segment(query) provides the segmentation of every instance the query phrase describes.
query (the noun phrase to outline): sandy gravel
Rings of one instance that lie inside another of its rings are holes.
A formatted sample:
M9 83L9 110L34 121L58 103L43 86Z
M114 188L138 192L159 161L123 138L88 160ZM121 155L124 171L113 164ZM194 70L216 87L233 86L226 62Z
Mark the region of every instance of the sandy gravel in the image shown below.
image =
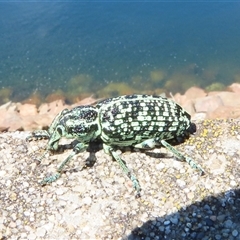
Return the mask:
M187 163L178 161L164 148L154 150L146 153L125 151L122 155L128 166L135 173L143 189L141 198L136 199L131 183L123 173L117 163L104 153L102 149L96 152L96 162L90 166L85 166L89 153L81 153L66 167L66 171L58 181L43 187L39 185L39 181L44 177L54 172L61 161L67 157L71 150L69 149L51 156L47 155L39 165L38 159L44 151L46 140L26 142L25 138L30 134L26 132L0 133L0 188L0 239L142 239L146 240L155 239L199 239L203 240L212 239L240 239L240 170L240 119L236 120L207 120L197 123L198 130L196 135L177 147L182 152L192 157L203 167L206 172L205 176L200 176L198 172L190 168Z

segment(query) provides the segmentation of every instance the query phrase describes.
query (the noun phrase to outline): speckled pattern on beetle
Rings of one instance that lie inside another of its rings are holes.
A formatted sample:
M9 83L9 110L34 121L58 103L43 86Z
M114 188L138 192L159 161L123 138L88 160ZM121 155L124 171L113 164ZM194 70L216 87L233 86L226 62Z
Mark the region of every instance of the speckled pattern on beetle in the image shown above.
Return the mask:
M95 106L79 106L70 110L66 109L56 116L48 130L42 130L34 131L27 139L36 138L49 138L47 150L58 150L59 140L63 137L77 140L80 142L74 146L72 153L61 163L56 174L46 178L40 183L43 185L48 184L58 179L61 175L63 168L73 156L86 150L90 142L96 139L102 139L104 151L112 156L120 165L124 172L132 181L138 197L140 194L140 185L137 179L131 172L116 151L119 147L130 146L142 149L152 149L157 146L163 146L170 150L176 157L189 163L191 167L198 170L202 173L204 173L203 169L193 161L190 157L186 157L174 148L169 142L174 141L180 143L191 134L196 133L196 125L191 122L191 116L180 106L171 100L160 96L146 95L126 95L101 101Z

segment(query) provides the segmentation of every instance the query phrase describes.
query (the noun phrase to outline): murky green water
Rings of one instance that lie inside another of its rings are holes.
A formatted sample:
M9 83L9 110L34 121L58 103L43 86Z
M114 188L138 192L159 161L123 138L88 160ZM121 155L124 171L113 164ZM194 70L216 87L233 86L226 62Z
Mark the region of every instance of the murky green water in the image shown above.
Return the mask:
M236 2L173 2L169 3L163 2L104 2L100 3L48 2L43 3L25 2L8 3L0 3L0 29L1 33L0 50L0 102L2 103L8 100L21 101L29 97L35 92L44 97L61 90L73 99L77 96L84 96L89 93L98 96L122 94L130 92L150 92L157 89L163 89L173 92L183 92L192 85L197 85L204 88L216 83L213 87L218 88L236 81L240 81L240 43L240 3Z

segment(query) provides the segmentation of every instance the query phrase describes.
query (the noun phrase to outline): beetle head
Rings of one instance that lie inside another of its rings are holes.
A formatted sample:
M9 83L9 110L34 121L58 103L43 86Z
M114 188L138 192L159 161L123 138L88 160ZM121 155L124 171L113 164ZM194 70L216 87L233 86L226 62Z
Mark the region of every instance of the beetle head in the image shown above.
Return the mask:
M57 150L58 148L59 140L63 137L79 140L81 142L87 143L100 135L101 129L99 125L98 117L98 113L97 109L91 106L79 106L70 110L66 109L57 115L53 121L48 131L50 136L49 142L47 147L52 150Z

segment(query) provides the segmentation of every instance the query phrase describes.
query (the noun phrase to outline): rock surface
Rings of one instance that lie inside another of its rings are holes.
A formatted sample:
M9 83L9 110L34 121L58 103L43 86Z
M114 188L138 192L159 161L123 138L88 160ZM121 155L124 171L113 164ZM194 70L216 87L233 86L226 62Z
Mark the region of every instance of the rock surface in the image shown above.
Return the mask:
M124 152L122 157L138 178L142 188L142 196L136 200L131 183L123 173L117 163L101 150L96 151L96 162L91 166L85 167L85 161L90 153L87 152L81 153L67 167L59 180L47 186L40 186L39 181L44 177L56 171L57 165L67 157L72 150L68 150L43 158L40 164L37 159L42 155L46 140L26 142L29 132L9 132L0 134L0 188L0 239L127 239L132 240L139 239L199 239L203 240L212 239L240 239L240 219L239 215L240 203L240 170L240 119L233 120L206 120L197 122L198 132L183 144L176 146L181 152L194 158L205 170L205 175L201 176L185 162L180 162L173 158L171 153L162 148L145 153L141 152Z

